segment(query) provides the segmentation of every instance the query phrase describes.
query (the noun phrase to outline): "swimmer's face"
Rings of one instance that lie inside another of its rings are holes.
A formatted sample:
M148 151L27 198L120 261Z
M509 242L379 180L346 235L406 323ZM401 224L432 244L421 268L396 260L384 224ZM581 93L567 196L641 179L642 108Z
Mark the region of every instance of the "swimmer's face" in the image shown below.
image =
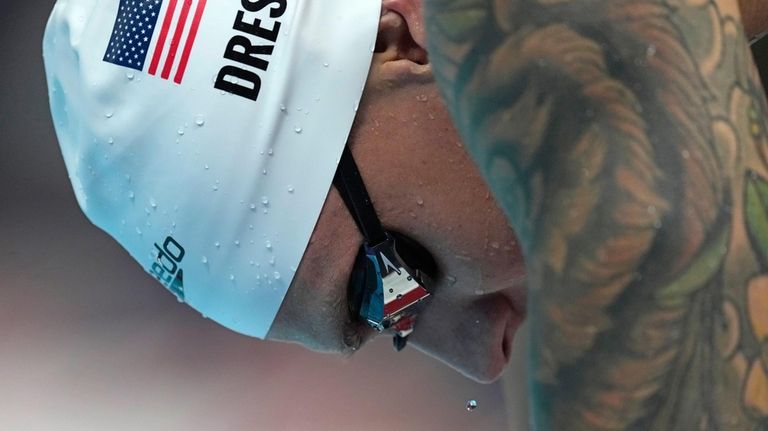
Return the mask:
M430 250L440 267L441 275L436 281L435 294L419 317L408 344L439 359L469 376L485 382L496 378L508 361L514 333L521 321L525 300L523 286L523 262L514 234L460 141L437 90L426 53L420 0L384 0L377 45L372 67L350 141L351 149L385 228L406 233ZM336 190L331 189L308 248L267 338L298 343L315 350L349 354L376 334L363 323L355 321L348 311L347 300L348 278L363 239Z

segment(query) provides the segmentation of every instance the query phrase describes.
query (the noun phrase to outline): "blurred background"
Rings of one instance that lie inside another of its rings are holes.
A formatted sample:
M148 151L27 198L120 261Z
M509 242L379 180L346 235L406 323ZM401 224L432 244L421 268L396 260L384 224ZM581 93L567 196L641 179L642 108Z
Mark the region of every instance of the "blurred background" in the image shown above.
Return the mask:
M90 225L77 207L53 132L49 114L41 52L42 32L54 0L0 0L0 51L3 55L0 84L0 431L13 430L489 430L524 430L525 418L519 414L508 415L505 406L514 404L524 411L524 380L509 373L510 401L505 404L503 383L480 386L436 361L409 349L395 355L389 339L380 339L350 360L312 353L295 346L266 343L231 333L176 302L175 298L152 279L108 236ZM465 408L469 400L476 400L479 406L471 413Z

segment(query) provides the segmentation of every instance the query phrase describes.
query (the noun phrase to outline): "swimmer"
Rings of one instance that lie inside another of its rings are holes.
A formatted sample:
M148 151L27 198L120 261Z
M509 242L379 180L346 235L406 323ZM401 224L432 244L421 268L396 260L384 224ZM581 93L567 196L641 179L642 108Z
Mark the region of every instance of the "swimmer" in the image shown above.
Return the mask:
M531 400L535 430L657 429L758 429L768 426L768 302L764 199L768 199L768 170L764 164L765 104L744 33L759 34L764 10L755 3L662 1L462 2L403 0L335 2L300 10L287 1L245 1L215 9L194 1L189 26L179 25L177 13L163 26L169 2L139 2L158 17L152 27L178 29L182 55L170 55L158 29L139 50L167 65L168 75L113 59L110 43L136 34L118 26L134 17L123 1L59 0L46 32L45 55L54 120L78 201L89 218L112 236L178 298L228 328L255 337L299 343L313 350L350 354L383 332L479 381L494 381L507 364L515 331L526 317L532 322ZM279 26L282 32L268 39L241 30ZM392 308L408 295L388 294L389 288L418 293L419 301Z

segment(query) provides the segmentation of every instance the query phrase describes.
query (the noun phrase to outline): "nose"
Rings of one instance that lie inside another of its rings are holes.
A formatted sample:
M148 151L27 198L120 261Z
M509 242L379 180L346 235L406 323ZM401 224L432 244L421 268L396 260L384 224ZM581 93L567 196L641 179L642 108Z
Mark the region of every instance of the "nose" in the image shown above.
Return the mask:
M409 345L443 362L468 377L479 382L487 383L496 380L501 374L509 361L514 333L518 326L522 323L523 317L517 314L504 294L496 293L480 298L461 301L454 301L436 295L432 302L420 315L413 333L410 338Z

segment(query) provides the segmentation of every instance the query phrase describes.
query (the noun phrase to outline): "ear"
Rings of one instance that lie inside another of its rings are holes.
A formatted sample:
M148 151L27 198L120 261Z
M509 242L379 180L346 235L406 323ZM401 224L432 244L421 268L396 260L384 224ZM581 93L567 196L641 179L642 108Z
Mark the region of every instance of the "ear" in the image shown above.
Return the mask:
M421 0L384 0L383 3L375 52L384 55L386 61L408 60L421 65L429 64L426 48L426 39L424 27Z

